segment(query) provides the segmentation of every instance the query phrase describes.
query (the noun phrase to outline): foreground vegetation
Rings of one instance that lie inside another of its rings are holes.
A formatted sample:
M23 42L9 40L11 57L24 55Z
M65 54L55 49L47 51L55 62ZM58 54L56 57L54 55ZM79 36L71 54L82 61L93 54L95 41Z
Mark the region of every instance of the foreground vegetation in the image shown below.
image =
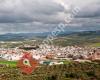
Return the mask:
M59 65L47 66L43 66L39 67L30 75L22 74L19 69L18 69L14 67L10 68L12 67L4 67L0 68L0 80L100 80L100 62L86 63L88 62L84 63L73 62L69 64Z

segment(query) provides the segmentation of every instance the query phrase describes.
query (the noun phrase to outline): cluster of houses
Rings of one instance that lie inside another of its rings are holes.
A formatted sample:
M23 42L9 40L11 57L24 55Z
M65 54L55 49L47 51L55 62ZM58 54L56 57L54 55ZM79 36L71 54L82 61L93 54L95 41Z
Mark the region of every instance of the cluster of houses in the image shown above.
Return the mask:
M28 53L32 54L33 58L34 58L40 62L42 64L49 63L49 65L58 64L65 64L62 62L58 60L72 60L81 62L84 61L100 60L100 48L93 48L87 47L71 46L61 47L57 46L53 46L49 45L46 47L45 48L41 45L40 44L39 48L35 49L31 47L32 49L27 50L27 51L21 48L17 48L3 49L1 47L0 52L0 60L1 58L9 61L13 61L20 60L21 57L23 56L24 52L28 52Z

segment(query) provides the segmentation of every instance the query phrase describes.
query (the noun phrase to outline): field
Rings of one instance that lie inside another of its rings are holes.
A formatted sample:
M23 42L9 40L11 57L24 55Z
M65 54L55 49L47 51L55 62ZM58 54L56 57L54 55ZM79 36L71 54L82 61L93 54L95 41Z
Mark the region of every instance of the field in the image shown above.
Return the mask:
M12 67L16 67L17 62L15 61L0 61L0 64L3 65Z
M56 45L65 47L66 46L73 46L71 45L75 46L73 45L83 46L96 47L100 47L100 36L94 36L96 37L92 36L93 37L89 36L91 37L87 36L83 36L73 35L69 35L71 36L68 36L64 37L66 36L62 37L58 37L58 38L53 40L53 43Z
M94 43L89 46L97 47L100 47L100 43L98 42L99 43Z

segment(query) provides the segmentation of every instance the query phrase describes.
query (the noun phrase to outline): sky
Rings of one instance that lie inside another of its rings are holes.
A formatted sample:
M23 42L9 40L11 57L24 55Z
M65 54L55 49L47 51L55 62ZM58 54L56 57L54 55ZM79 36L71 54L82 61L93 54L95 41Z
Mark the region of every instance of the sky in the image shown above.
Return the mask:
M0 0L0 34L11 33L28 33L33 32L31 33L42 32L48 32L54 30L60 23L67 24L65 28L65 31L77 31L94 30L100 30L100 0ZM67 15L73 15L73 18L69 24L64 22ZM73 12L75 9L76 7L78 10L76 14L73 14Z

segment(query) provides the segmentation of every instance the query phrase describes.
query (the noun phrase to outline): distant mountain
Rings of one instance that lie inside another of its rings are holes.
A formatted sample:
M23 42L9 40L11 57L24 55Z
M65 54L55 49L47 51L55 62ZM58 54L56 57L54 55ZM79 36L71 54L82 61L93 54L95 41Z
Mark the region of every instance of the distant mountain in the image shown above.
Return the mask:
M52 33L49 32L46 32L42 33L19 33L17 34L13 33L9 33L1 35L0 36L0 41L15 41L19 40L32 39L41 38L45 38L50 34ZM87 31L77 32L73 32L69 31L68 33L68 31L62 32L57 35L58 37L71 36L77 35L78 36L90 36L91 34L92 37L98 35L96 36L100 36L100 31L99 30L97 31Z
M0 41L13 41L22 40L29 39L40 38L44 38L50 33L45 32L47 33L17 33L19 34L13 33L9 33L1 35L0 36Z
M94 35L92 36L96 35L100 35L100 30L96 31L89 31L77 32L73 34L77 34L79 36L85 36Z
M15 41L28 39L32 39L41 38L46 38L49 34L53 34L49 32L45 32L43 33L16 33L18 34L14 33L9 33L1 35L0 36L0 41ZM68 32L64 32L62 33L61 33L57 36L64 36L70 33Z

